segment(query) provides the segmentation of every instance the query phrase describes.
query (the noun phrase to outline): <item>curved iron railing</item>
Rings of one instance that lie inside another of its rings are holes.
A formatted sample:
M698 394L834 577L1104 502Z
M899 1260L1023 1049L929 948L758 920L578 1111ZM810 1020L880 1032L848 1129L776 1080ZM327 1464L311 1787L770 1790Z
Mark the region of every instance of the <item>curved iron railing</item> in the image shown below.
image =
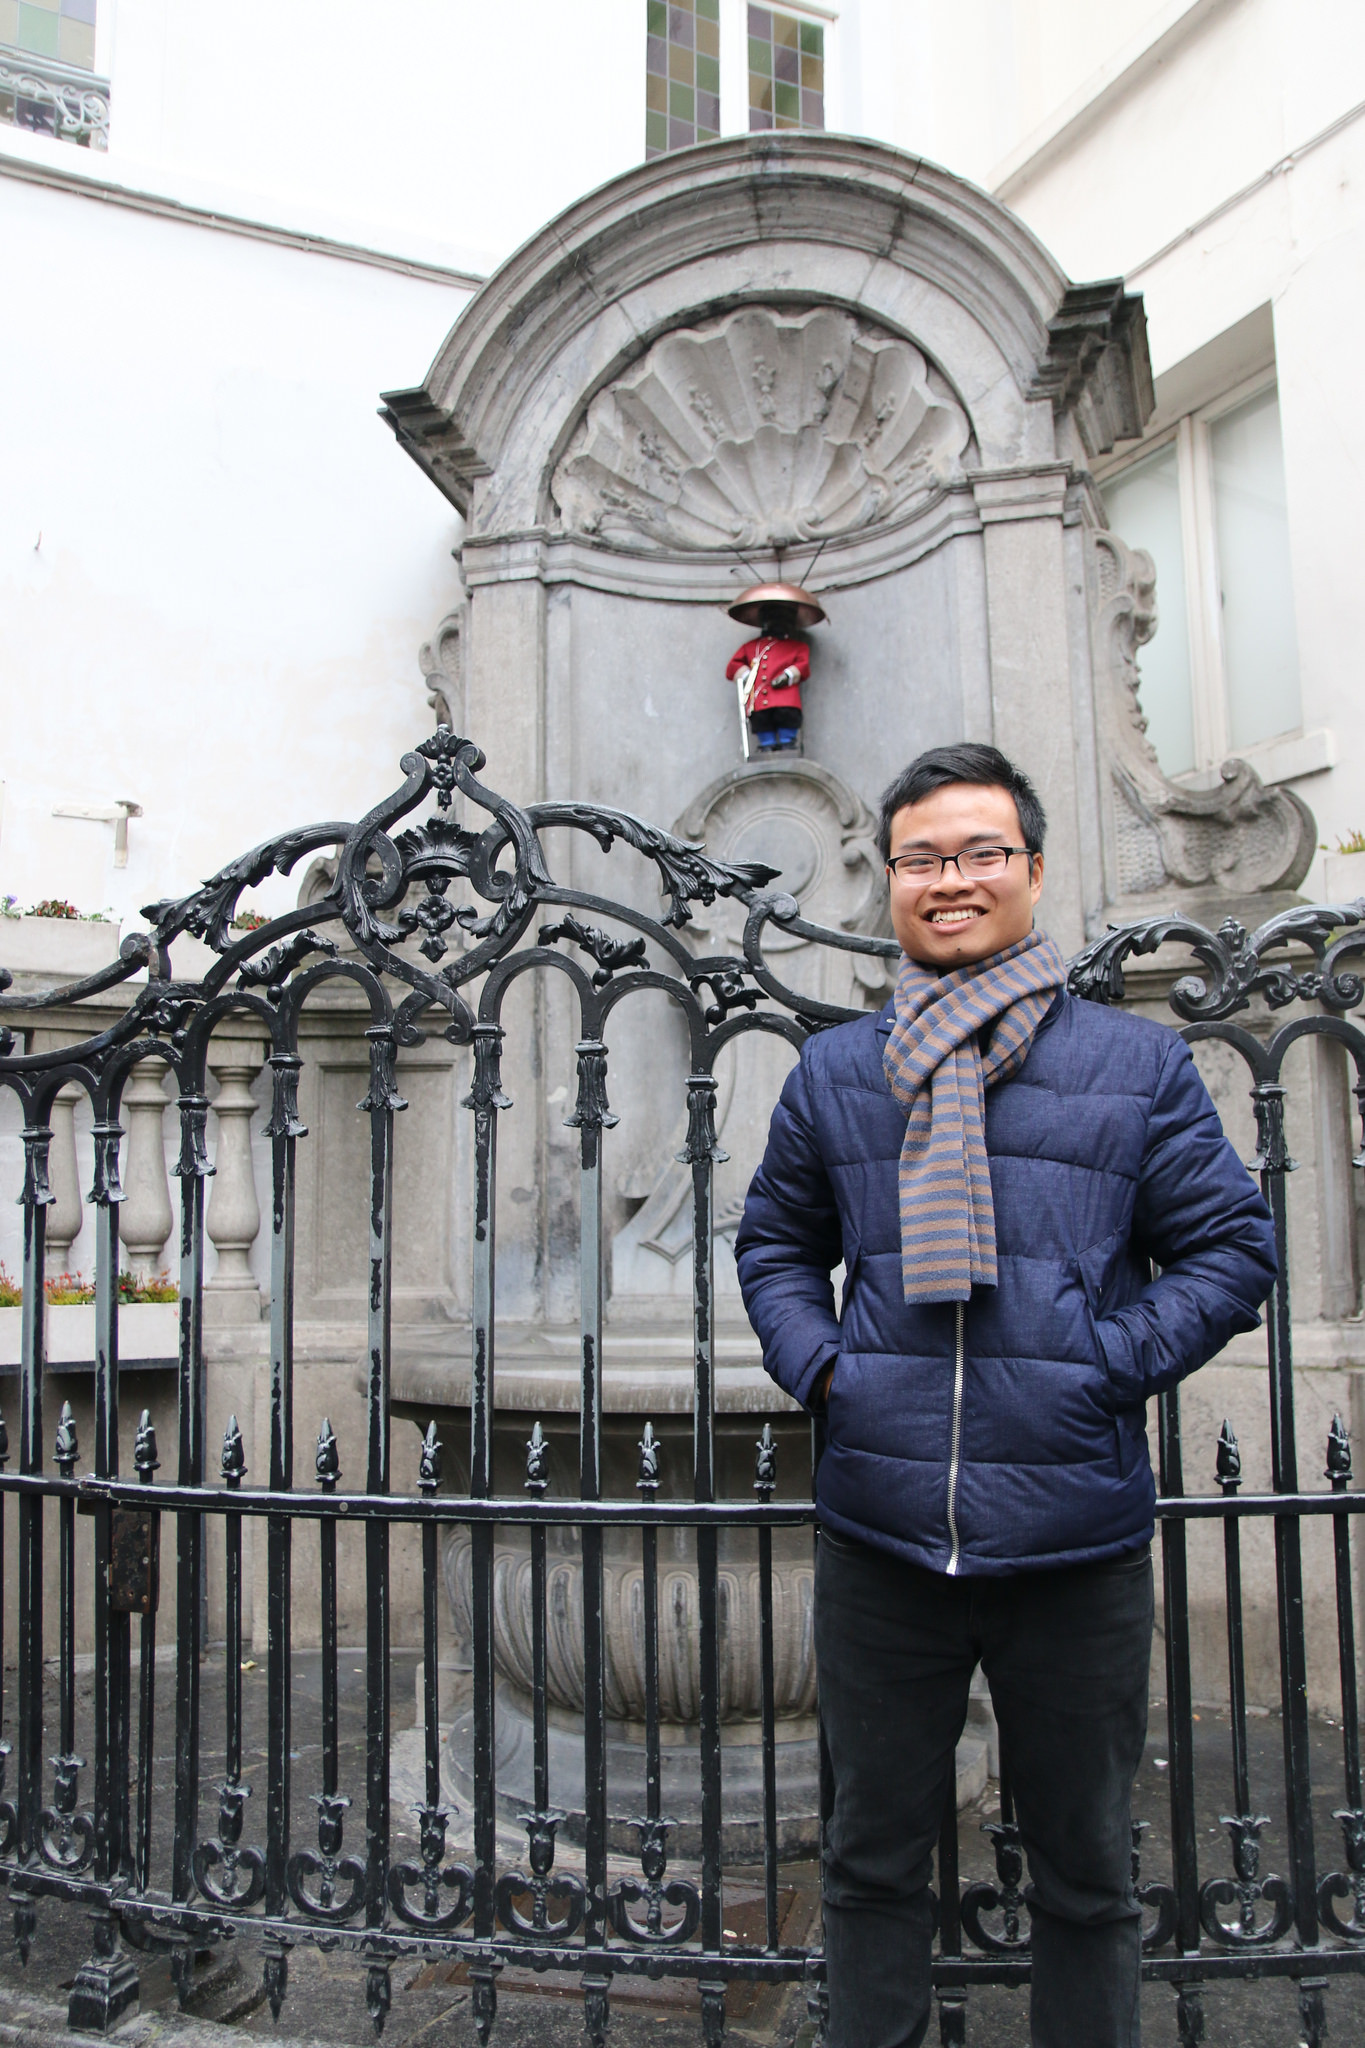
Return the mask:
M812 1525L810 1505L775 1498L776 1442L767 1424L756 1446L755 1500L716 1498L714 1192L717 1056L742 1033L773 1033L791 1043L859 1012L817 1001L785 983L763 950L770 925L820 946L894 959L895 942L811 926L764 865L729 865L610 806L556 802L518 807L484 785L480 749L443 727L402 760L403 785L357 823L332 821L267 840L184 899L153 904L115 963L73 984L34 994L0 993L0 1079L23 1110L23 1320L16 1470L0 1470L0 1598L9 1498L17 1521L19 1671L10 1742L0 1744L0 1867L25 1955L40 1896L79 1900L96 1915L95 1951L72 1992L72 2018L107 2026L132 1994L128 1949L170 1944L184 1982L192 1946L250 1932L263 1944L266 1991L279 2013L292 1945L310 1939L351 1949L366 1963L369 2013L382 2028L396 1959L463 1958L481 2040L495 2024L497 1972L508 1962L579 1971L590 2039L603 2041L614 1974L694 1979L707 2043L721 2040L728 1984L803 1979L819 2019L819 1950L781 1939L772 1532ZM1147 1972L1176 1986L1182 2041L1198 2039L1202 1982L1249 1973L1296 1978L1306 2039L1322 2039L1326 1979L1365 1968L1365 1854L1353 1600L1349 1437L1338 1420L1328 1450L1328 1491L1302 1488L1297 1468L1288 1281L1280 1280L1267 1319L1273 1487L1243 1493L1236 1439L1225 1429L1214 1495L1185 1493L1178 1391L1161 1400L1161 1501L1173 1859L1170 1881L1140 1881ZM645 991L666 994L686 1026L694 1380L691 1500L659 1500L660 1444L645 1426L636 1501L602 1497L603 1135L611 1126L606 1032L618 1005ZM497 1334L494 1210L505 1002L521 977L562 974L576 1003L581 1286L578 1492L552 1499L540 1423L531 1430L523 1497L495 1496L493 1461ZM314 1453L316 1491L295 1482L292 1277L301 1018L311 998L338 981L358 992L368 1019L370 1157L364 1482L345 1491L337 1438L323 1418ZM394 1146L401 1055L434 1029L471 1051L474 1164L469 1493L443 1492L435 1422L395 1492L390 1447ZM1250 933L1230 920L1213 933L1174 916L1108 932L1072 963L1072 990L1095 1001L1122 1000L1126 959L1182 946L1200 963L1169 992L1189 1040L1218 1039L1246 1064L1259 1137L1258 1172L1287 1270L1285 1056L1306 1036L1344 1046L1365 1108L1365 1033L1350 1014L1361 1005L1362 902L1291 910ZM269 1430L267 1467L251 1485L235 1418L207 1479L203 1313L208 1049L215 1028L245 1016L270 1043L272 1176ZM144 1414L130 1478L121 1475L117 1302L120 1102L131 1074L147 1058L168 1064L178 1083L180 1154L178 1429L174 1483L158 1484L155 1436ZM53 1477L43 1428L45 1223L54 1097L73 1082L93 1106L96 1263L93 1472L82 1478L70 1412L58 1426ZM759 1569L763 1938L728 1935L723 1912L719 1540L752 1529ZM964 2041L968 1987L1027 1976L1027 1907L1005 1759L991 1882L960 1883L956 1811L944 1815L936 1965L942 2041ZM1188 1611L1187 1525L1198 1517L1223 1521L1232 1743L1231 1872L1200 1878ZM698 1582L700 1853L672 1870L660 1764L658 1533L691 1530ZM623 1870L609 1843L603 1540L625 1528L641 1545L645 1681L644 1794L636 1871ZM494 1532L499 1523L527 1530L531 1562L534 1794L521 1863L501 1859L496 1834ZM1285 1875L1264 1874L1247 1736L1240 1530L1256 1517L1273 1522L1285 1745ZM583 1874L558 1868L546 1701L547 1535L578 1531L583 1588ZM1301 1522L1332 1517L1343 1714L1343 1856L1319 1882L1312 1812ZM424 1796L416 1860L395 1850L390 1811L389 1549L395 1524L422 1532ZM440 1763L437 1536L459 1524L472 1545L472 1854L451 1853ZM300 1521L318 1526L322 1741L316 1844L294 1841L291 1819L291 1549ZM338 1758L337 1525L361 1526L366 1565L364 1846L349 1846ZM207 1529L221 1525L225 1574L225 1761L214 1833L200 1827L201 1680ZM264 1799L243 1773L242 1535L245 1518L264 1520L268 1587ZM666 903L659 914L556 882L541 840L564 827L652 862ZM161 1814L152 1763L157 1559L164 1517L174 1517L176 1762L169 1817ZM73 1517L94 1513L92 1788L83 1802L76 1729ZM330 848L336 873L324 897L238 937L232 923L243 890ZM49 1801L43 1791L44 1502L58 1503L60 1735ZM683 936L694 906L722 896L746 909L741 951L699 955ZM27 1050L25 1028L123 998L117 1017L54 1051ZM171 948L188 933L215 956L198 981L175 977ZM1297 1014L1268 1033L1232 1021L1254 1002ZM130 1539L148 1569L133 1596L120 1581ZM168 1883L152 1882L169 1818ZM132 1614L140 1613L137 1693L132 1690Z

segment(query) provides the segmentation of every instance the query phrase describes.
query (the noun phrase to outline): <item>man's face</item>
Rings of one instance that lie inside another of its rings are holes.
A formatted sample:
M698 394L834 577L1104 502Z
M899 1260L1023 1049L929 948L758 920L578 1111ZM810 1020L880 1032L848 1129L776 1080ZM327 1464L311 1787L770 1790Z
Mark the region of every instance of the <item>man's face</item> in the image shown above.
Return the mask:
M1033 927L1033 909L1042 892L1043 857L1012 855L1000 873L986 878L966 878L953 863L928 880L908 877L899 868L890 875L890 906L894 933L904 952L922 965L944 971L980 961L1024 939ZM890 844L891 857L912 853L958 854L972 847L1024 845L1023 835L1013 797L1002 787L956 783L942 786L917 803L903 807L893 817Z

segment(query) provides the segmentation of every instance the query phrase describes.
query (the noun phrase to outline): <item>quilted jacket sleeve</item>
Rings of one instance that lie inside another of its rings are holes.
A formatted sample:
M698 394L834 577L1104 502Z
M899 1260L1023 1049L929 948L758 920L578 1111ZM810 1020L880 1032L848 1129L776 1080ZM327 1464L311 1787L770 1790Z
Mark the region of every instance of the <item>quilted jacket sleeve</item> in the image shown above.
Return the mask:
M736 1240L736 1258L746 1311L759 1338L766 1368L786 1393L808 1406L823 1373L837 1356L840 1334L830 1273L842 1258L842 1240L834 1194L819 1151L810 1110L808 1065L804 1057L788 1078L772 1117L766 1153L748 1191L743 1219Z
M1278 1272L1273 1230L1266 1204L1223 1131L1217 1113L1184 1042L1176 1038L1164 1060L1154 1093L1133 1219L1133 1243L1162 1270L1133 1303L1098 1319L1097 1326L1118 1404L1139 1403L1191 1373L1221 1350L1233 1335L1253 1329Z

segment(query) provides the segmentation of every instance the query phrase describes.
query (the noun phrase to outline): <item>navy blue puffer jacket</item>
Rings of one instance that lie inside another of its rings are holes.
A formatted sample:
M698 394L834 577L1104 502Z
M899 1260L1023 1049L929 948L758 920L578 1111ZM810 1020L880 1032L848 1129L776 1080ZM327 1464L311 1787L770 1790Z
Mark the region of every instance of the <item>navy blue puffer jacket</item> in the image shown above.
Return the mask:
M783 1089L735 1245L743 1296L770 1374L795 1399L809 1404L828 1365L835 1363L816 1495L823 1522L929 1569L983 1575L1108 1558L1151 1538L1155 1492L1144 1432L1145 1401L1214 1356L1234 1334L1254 1328L1277 1271L1272 1227L1264 1201L1227 1139L1185 1043L1167 1026L1062 994L1044 1017L1022 1069L986 1093L986 1129L998 1242L998 1286L975 1288L968 1304L906 1304L902 1290L897 1171L906 1122L882 1070L893 1008L813 1036ZM830 1273L844 1260L843 1315L836 1317Z

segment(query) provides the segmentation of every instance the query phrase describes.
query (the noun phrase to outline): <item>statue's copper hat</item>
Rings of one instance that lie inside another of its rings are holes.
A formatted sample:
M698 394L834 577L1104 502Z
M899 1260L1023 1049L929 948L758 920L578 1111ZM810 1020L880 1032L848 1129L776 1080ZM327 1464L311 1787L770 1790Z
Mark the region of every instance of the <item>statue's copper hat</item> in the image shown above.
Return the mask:
M761 625L763 611L769 606L782 604L794 607L798 625L806 629L825 620L827 615L816 598L802 588L787 583L778 582L757 585L748 590L729 609L729 615L741 623L752 625Z

